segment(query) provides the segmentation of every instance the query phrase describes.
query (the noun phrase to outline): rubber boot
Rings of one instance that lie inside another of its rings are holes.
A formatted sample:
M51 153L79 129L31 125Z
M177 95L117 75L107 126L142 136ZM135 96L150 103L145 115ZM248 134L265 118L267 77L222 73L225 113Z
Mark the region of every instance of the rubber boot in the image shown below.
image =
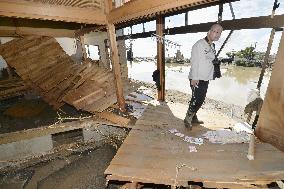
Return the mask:
M204 122L203 121L198 119L197 115L195 114L192 119L192 122L190 123L195 124L204 124Z
M186 116L184 120L184 123L185 127L191 129L192 127L192 118L194 117L195 113L188 110Z

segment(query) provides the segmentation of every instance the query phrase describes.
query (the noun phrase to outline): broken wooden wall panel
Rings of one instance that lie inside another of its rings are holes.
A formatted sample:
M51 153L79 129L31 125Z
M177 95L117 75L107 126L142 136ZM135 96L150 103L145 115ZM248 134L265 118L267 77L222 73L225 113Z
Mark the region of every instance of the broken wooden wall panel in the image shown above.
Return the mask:
M103 97L104 93L103 88L102 90L101 88L97 90L92 93L91 93L86 96L79 99L75 101L73 101L74 106L79 109L82 109L89 104L93 103L94 102Z
M24 78L36 78L39 76L41 76L47 74L47 73L43 71L46 67L49 67L49 69L56 69L57 65L58 67L58 61L61 59L57 60L54 60L43 57L36 53L32 53L28 56L24 56L24 58L17 58L19 59L13 62L18 64L17 69L16 71L21 73L21 77ZM47 56L52 55L52 53L54 53L57 51L51 51L46 53ZM37 59L35 58L32 57L37 57ZM28 64L26 63L24 62L28 62Z
M43 70L39 68L39 69L36 74L35 77L34 79L33 77L33 81L38 85L42 83L47 79L50 78L51 74L57 69L65 69L63 68L67 65L65 65L63 59L61 62L60 59L58 63L57 61L57 64L50 65L50 67L47 67L48 69L43 68L45 69Z
M33 40L25 40L23 39L18 41L16 44L20 46L13 46L9 48L8 46L7 50L7 52L3 51L3 55L4 54L8 57L15 58L14 56L22 56L29 54L31 50L34 50L36 48L40 48L39 47L38 45L42 45L43 47L46 43L49 44L53 41L47 38L37 38ZM35 47L32 49L30 49L30 48ZM10 51L8 51L9 50L10 48Z
M50 77L42 84L40 86L43 90L48 91L61 82L67 77L71 75L69 74L72 73L72 67L76 64L71 64L71 66L67 66L67 68L65 64L65 69L61 70L57 69L55 73L54 71L51 75L53 76L51 77Z
M58 108L66 102L78 109L94 112L104 110L111 105L116 102L114 78L113 72L108 69L103 68L98 65L97 62L87 59L84 64L76 64L62 49L55 39L48 37L26 37L28 38L17 39L0 46L0 50L8 64L13 66L22 79L24 79L26 83L34 89L39 92L43 99L55 108ZM128 80L123 81L123 85L127 84ZM12 49L11 51L6 50L8 47Z
M108 107L116 102L116 94L114 93L110 93L112 94L105 94L101 99L103 100L97 101L86 107L85 108L87 111L95 113L96 112L101 112L108 108Z
M86 81L83 85L77 88L70 91L69 94L67 94L64 98L65 101L69 103L73 103L79 99L91 93L95 90L97 90L101 87L95 85L91 85L87 82Z

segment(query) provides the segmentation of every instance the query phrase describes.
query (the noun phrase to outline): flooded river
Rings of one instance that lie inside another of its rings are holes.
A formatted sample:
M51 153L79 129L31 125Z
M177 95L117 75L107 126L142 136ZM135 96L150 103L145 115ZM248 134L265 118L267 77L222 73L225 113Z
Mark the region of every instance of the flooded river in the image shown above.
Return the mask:
M261 69L257 68L240 67L231 65L225 65L221 67L222 78L211 81L208 90L207 97L216 100L224 102L228 104L232 104L242 106L244 107L247 103L247 98L250 90L256 88ZM186 64L166 64L166 89L172 89L191 94L191 91L189 86L188 75L190 69L190 65ZM129 77L133 79L147 82L154 83L152 80L152 73L157 67L154 62L147 62L144 61L140 62L133 62L132 64L128 63L129 73ZM261 88L261 96L264 98L270 76L270 72L266 72L263 81Z

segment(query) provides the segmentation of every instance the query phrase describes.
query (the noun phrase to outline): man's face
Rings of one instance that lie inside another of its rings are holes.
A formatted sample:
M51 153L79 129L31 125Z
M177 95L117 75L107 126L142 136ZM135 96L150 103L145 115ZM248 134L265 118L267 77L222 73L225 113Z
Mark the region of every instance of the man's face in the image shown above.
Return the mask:
M211 41L218 41L220 37L223 30L222 27L221 27L217 25L218 26L213 27L209 32L209 37Z

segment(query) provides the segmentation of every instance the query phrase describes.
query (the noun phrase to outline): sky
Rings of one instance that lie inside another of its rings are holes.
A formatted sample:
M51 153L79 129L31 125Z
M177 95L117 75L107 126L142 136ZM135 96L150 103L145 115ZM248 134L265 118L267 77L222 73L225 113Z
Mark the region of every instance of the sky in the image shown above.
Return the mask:
M226 57L226 52L237 51L249 46L256 46L256 51L261 51L265 53L270 35L271 29L260 29L254 30L250 30L238 30L233 33L220 55L222 57ZM240 0L240 1L232 3L233 8L236 19L271 15L274 2L274 0ZM180 50L186 58L190 58L191 48L196 41L206 36L206 33L197 33L193 34L183 34L166 36L166 38L181 45ZM216 6L188 12L188 25L194 24L212 22L217 21L218 10L219 10L218 6ZM134 57L148 57L156 55L156 42L152 37L147 38L137 39L133 40L133 51ZM165 18L165 28L184 26L185 20L184 14L174 16ZM277 53L278 48L282 32L276 32L271 52L271 54ZM231 20L232 18L231 12L228 3L224 5L223 20ZM222 35L219 41L215 42L217 51L219 49L228 35L229 31L223 31ZM155 20L145 24L145 31L154 31L156 26ZM173 56L179 48L171 47L166 48L166 56ZM284 0L279 0L280 6L276 11L276 15L284 14ZM132 33L138 33L142 32L142 24L132 26ZM130 28L125 28L125 34L130 33ZM126 45L129 46L130 40L126 41Z

